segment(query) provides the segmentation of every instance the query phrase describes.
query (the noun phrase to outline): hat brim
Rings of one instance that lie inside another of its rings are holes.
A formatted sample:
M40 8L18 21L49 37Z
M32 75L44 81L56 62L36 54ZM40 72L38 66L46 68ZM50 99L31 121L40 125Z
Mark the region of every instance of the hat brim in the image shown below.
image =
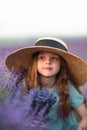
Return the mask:
M31 64L32 56L34 53L42 51L46 51L55 53L59 55L64 58L67 63L68 66L74 76L75 76L79 83L81 85L86 82L87 82L87 63L83 60L77 56L73 55L72 53L68 52L58 49L52 47L44 46L31 46L23 48L22 48L15 51L6 57L5 62L5 63L7 67L11 72L13 66L14 70L16 70L16 71L20 69L20 67L25 68L23 69L28 69L29 65Z

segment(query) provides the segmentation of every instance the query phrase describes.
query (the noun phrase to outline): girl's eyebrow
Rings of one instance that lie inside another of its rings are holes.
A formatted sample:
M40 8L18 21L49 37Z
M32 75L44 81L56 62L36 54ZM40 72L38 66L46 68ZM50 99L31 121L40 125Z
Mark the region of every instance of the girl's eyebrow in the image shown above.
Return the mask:
M59 55L54 53L53 52L53 56L55 56L59 57Z

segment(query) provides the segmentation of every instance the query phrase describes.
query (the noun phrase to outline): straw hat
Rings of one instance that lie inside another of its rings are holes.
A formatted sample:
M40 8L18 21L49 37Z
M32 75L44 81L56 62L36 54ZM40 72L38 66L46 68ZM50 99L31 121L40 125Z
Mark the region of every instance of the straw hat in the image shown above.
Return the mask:
M76 56L73 54L69 52L68 53L68 48L67 46L62 40L50 37L43 37L45 38L40 38L40 39L36 41L35 45L33 46L24 47L15 51L6 57L5 62L5 63L7 67L11 72L13 66L15 71L16 69L16 71L20 69L20 67L25 68L23 69L27 69L31 63L32 57L33 54L40 51L46 51L55 53L59 55L64 58L67 63L69 68L74 76L75 76L79 83L81 85L86 82L87 82L87 63L77 56Z

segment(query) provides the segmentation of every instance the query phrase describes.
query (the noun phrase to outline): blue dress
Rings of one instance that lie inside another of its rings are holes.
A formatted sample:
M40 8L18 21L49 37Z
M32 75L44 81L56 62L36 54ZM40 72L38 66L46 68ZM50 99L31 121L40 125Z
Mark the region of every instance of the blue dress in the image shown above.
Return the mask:
M57 95L57 102L53 106L50 111L48 115L47 121L50 125L51 130L76 130L78 126L78 120L77 122L76 117L74 113L72 111L70 114L68 118L64 120L58 117L57 110L57 106L59 98L58 94L57 93L57 88L55 87L53 91L50 92L53 93L56 97ZM82 95L77 91L73 85L69 82L68 85L70 95L69 99L70 98L71 105L73 108L77 108L78 107L84 102L84 99Z

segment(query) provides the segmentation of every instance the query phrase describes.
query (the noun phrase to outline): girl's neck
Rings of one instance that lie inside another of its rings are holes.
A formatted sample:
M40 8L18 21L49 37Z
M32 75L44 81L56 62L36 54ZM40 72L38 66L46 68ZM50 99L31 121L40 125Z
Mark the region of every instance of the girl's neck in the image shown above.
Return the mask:
M47 87L49 89L53 88L55 84L56 80L55 77L45 77L41 76L40 79L42 87L42 88L46 88Z

